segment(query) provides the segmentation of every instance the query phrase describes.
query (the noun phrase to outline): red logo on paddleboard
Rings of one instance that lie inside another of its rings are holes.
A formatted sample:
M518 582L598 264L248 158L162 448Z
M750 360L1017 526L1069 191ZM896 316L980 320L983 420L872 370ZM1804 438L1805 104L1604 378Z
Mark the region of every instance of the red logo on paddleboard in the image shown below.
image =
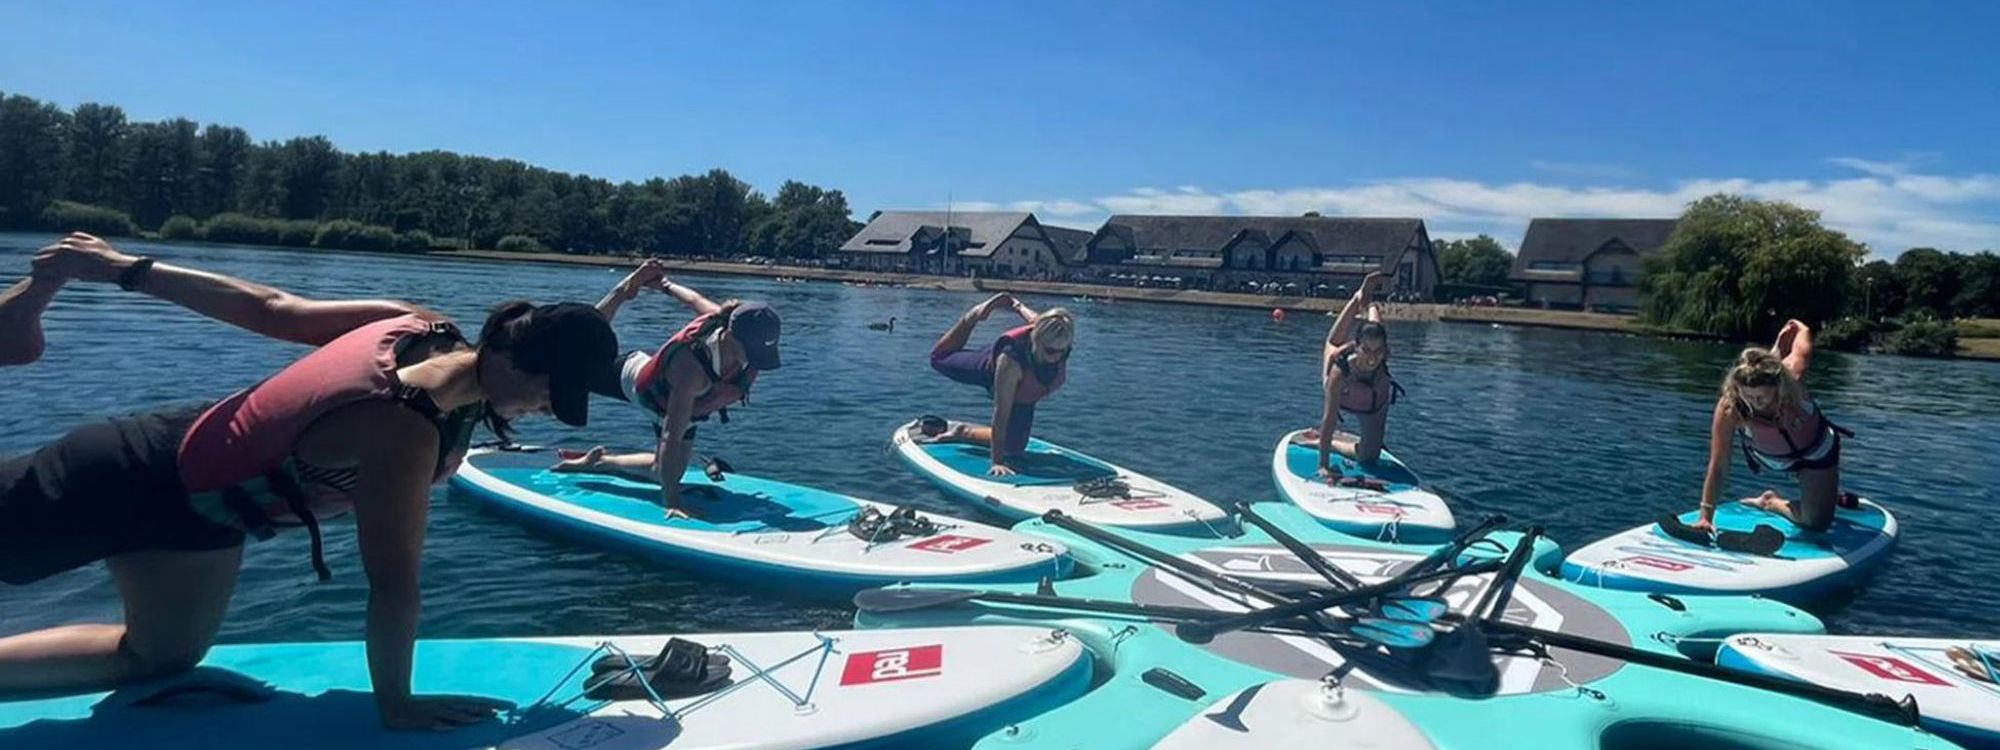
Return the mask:
M1829 652L1877 678L1908 683L1947 687L1951 686L1949 682L1927 672L1905 660L1886 656L1830 651Z
M1644 555L1636 555L1623 558L1620 562L1627 564L1653 568L1659 570L1677 573L1693 569L1695 566L1687 563Z
M1400 517L1406 514L1399 505L1362 502L1355 502L1355 507L1358 511L1369 514Z
M1140 498L1141 499L1129 499L1114 501L1112 505L1121 509L1131 511L1143 511L1169 507L1168 503L1156 500Z
M926 539L911 544L907 547L911 549L944 554L953 554L988 544L990 539L970 537L952 534L946 534Z
M942 673L942 644L930 645L852 654L848 656L840 682L841 686L870 684L935 676Z

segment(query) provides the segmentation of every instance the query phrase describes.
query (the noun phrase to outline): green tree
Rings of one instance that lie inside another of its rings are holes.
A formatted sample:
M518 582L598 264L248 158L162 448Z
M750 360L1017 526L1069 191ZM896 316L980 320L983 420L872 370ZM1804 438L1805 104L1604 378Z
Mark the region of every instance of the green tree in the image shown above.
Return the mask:
M1958 261L1955 257L1928 247L1908 249L1896 259L1895 274L1901 282L1908 310L1924 312L1934 317L1949 318L1953 316L1953 305L1962 285Z
M1961 266L1963 283L1954 302L1954 307L1960 317L1972 317L1991 318L2000 317L2000 256L1990 250L1966 257Z
M1493 237L1481 234L1473 238L1462 240L1447 240L1433 243L1442 280L1449 284L1496 286L1505 285L1514 259Z
M125 114L119 107L86 102L75 108L68 121L66 150L64 161L67 173L64 195L67 199L86 204L108 206L129 206L127 183L130 164L127 141L132 131Z
M1837 317L1845 305L1852 271L1866 250L1843 234L1820 225L1819 213L1782 202L1759 201L1720 193L1693 202L1683 214L1674 233L1661 251L1647 262L1640 286L1642 319L1651 324L1744 339L1761 339L1775 332L1786 319L1797 318L1814 325Z
M1893 265L1886 261L1876 260L1863 265L1856 271L1850 292L1849 313L1866 317L1873 321L1902 316L1905 306L1904 286Z
M130 205L134 220L141 226L157 227L174 213L193 210L200 174L199 127L193 121L179 118L157 123L140 123L132 129Z
M239 128L209 125L201 131L199 150L202 159L193 215L198 218L204 218L220 213L236 210L251 143L247 133Z
M0 97L0 220L9 226L27 227L38 224L43 206L59 195L62 176L66 114L56 107L22 95Z
M342 165L342 156L329 140L322 136L292 138L283 144L278 162L283 195L279 202L282 217L294 219L321 219L336 189L339 170Z

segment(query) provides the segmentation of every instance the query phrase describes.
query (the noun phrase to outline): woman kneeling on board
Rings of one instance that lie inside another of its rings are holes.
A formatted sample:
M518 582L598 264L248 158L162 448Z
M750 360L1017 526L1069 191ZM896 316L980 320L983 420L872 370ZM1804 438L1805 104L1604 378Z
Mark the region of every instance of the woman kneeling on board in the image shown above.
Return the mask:
M1370 272L1336 318L1323 344L1320 364L1323 381L1322 416L1317 430L1301 435L1302 440L1315 440L1319 450L1319 476L1338 479L1342 474L1331 465L1333 451L1369 465L1379 459L1385 440L1387 412L1402 391L1388 371L1389 347L1387 332L1381 321L1380 310L1371 303L1372 288L1387 277L1380 272ZM1354 415L1359 422L1358 436L1336 432L1342 411ZM1356 320L1363 308L1367 309L1365 320Z
M609 321L623 305L648 287L665 291L697 314L652 355L636 350L623 355L590 386L593 392L640 406L656 428L655 453L606 456L601 448L563 460L554 470L630 474L650 467L651 479L661 486L668 515L682 517L689 515L681 502L681 479L691 457L696 423L715 415L726 425L729 407L744 400L760 372L778 369L781 319L766 303L731 300L718 305L691 288L667 280L659 261L649 260L633 271L599 302L596 309Z
M1037 403L1060 389L1066 380L1067 364L1074 343L1075 319L1070 312L1060 307L1038 313L1004 292L970 308L935 344L929 360L933 369L958 382L986 388L995 400L992 426L957 425L934 438L938 440L970 442L992 447L989 475L1002 476L1016 474L1006 461L1026 453ZM995 342L979 350L966 349L976 325L1002 306L1019 316L1025 324L1003 333Z
M99 689L189 669L203 658L217 633L237 576L246 534L266 539L279 526L304 525L312 536L312 564L322 580L331 577L320 548L319 520L352 511L369 591L365 638L375 701L381 722L389 728L433 730L480 721L506 705L477 697L411 695L410 675L421 600L419 572L431 486L452 473L481 421L504 435L507 420L550 410L566 424L585 425L590 368L604 366L617 352L615 335L599 313L583 304L504 303L488 317L477 345L464 340L448 319L399 302L309 302L271 288L119 253L100 241L73 238L37 256L37 280L112 282L271 336L318 347L264 381L209 405L160 409L82 426L32 454L0 462L0 581L18 586L104 560L124 601L124 625L74 625L0 638L0 694Z
M1712 532L1716 504L1728 472L1732 442L1741 433L1745 460L1753 474L1768 469L1794 474L1800 485L1800 501L1794 505L1771 491L1743 502L1783 516L1805 530L1824 531L1831 526L1837 505L1841 503L1839 464L1842 437L1851 434L1828 419L1801 383L1809 367L1813 349L1809 327L1796 319L1786 322L1772 349L1754 347L1744 350L1725 377L1713 412L1709 455L1696 528Z

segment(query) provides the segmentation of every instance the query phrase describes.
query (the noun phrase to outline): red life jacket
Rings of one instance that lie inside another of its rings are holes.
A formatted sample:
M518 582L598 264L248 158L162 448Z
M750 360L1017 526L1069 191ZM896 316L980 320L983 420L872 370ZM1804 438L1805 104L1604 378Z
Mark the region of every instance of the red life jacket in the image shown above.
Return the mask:
M708 313L696 317L668 339L636 376L634 388L637 403L653 415L656 421L664 422L672 387L667 375L672 356L683 351L690 352L710 383L697 395L691 414L697 420L719 413L722 423L728 423L727 407L747 400L747 395L759 372L754 368L745 366L731 377L725 378L715 370L712 356L701 340L719 313Z
M994 346L995 360L991 366L997 366L998 357L1006 356L1016 361L1021 367L1023 375L1015 394L1015 404L1034 404L1059 390L1066 381L1067 355L1055 363L1044 363L1034 357L1030 334L1033 325L1024 325L1004 332Z
M212 520L268 539L278 525L303 524L312 533L313 565L323 581L331 576L324 564L317 519L351 511L353 501L344 493L303 479L293 453L298 440L317 420L339 408L365 400L384 399L406 404L440 423L440 456L432 481L440 481L454 473L464 456L482 404L443 416L424 390L402 384L396 374L400 355L409 354L414 362L430 355L416 347L426 344L439 352L465 340L452 324L408 314L360 326L311 352L267 380L229 396L207 409L190 427L178 449L178 469L193 509Z

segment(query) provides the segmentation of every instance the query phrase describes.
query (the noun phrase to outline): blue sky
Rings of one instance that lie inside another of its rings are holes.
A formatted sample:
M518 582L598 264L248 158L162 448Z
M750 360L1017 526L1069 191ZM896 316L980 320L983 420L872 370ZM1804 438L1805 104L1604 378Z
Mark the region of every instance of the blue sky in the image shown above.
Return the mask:
M240 3L0 2L0 89L70 105L91 100L121 105L136 119L182 116L243 126L260 140L324 133L348 150L454 149L624 180L725 167L768 193L789 177L846 190L860 218L875 209L1025 207L1056 223L1090 227L1111 212L1229 212L1420 216L1442 237L1489 231L1512 247L1530 216L1665 216L1704 193L1729 190L1802 203L1886 255L1920 243L1962 250L2000 247L2000 4L1786 2L1574 3L1159 3L777 2L697 4L580 2Z

